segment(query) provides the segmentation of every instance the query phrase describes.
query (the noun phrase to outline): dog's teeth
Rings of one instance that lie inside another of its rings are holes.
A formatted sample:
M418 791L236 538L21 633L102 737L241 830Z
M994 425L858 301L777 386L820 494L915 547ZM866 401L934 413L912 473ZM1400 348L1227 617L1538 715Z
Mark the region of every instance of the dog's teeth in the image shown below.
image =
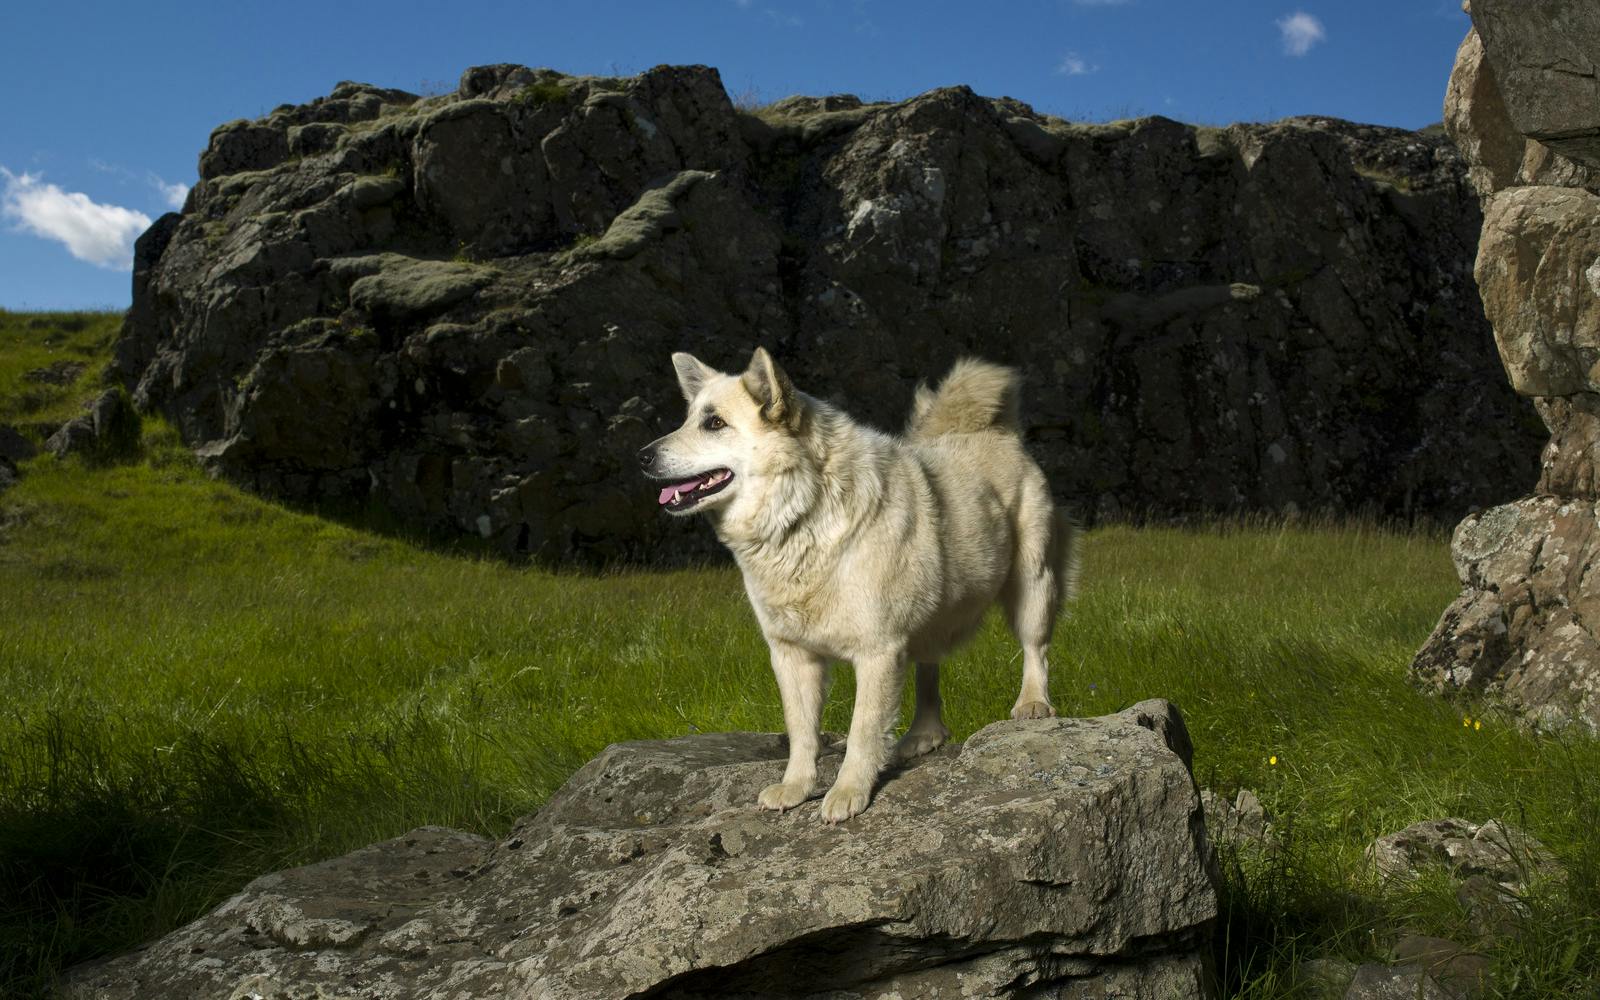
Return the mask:
M672 502L678 502L680 499L680 492L676 489L673 491Z

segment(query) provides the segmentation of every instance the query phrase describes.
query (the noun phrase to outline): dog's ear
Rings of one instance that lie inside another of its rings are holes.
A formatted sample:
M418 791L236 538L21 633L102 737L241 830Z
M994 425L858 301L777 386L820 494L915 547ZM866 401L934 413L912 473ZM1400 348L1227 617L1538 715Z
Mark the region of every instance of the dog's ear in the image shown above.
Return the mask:
M685 399L690 402L694 400L706 382L717 372L688 353L676 352L671 357Z
M763 347L756 347L747 370L741 376L741 383L759 405L761 416L769 422L784 425L792 429L798 429L802 411L792 382Z

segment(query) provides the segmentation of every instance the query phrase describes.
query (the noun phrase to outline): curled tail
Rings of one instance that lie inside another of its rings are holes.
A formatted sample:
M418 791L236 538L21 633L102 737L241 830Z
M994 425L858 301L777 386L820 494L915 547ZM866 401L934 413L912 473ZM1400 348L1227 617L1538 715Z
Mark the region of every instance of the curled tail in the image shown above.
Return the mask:
M927 439L947 434L972 433L993 429L1018 433L1020 428L1020 380L1015 369L971 358L964 358L957 361L936 390L929 390L924 384L918 387L907 432L912 439Z

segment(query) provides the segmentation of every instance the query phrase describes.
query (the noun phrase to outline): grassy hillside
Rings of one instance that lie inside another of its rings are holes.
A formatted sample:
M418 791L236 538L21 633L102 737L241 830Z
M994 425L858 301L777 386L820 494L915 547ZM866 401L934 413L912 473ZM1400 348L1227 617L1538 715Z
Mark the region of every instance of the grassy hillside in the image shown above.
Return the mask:
M572 769L612 741L731 729L781 730L781 711L760 636L733 569L559 575L416 546L272 505L204 476L165 424L147 418L141 458L98 470L44 456L25 463L23 483L0 497L0 870L0 994L36 995L64 965L133 945L194 917L257 873L346 851L425 823L497 833L552 792ZM1206 531L1102 529L1088 535L1084 593L1053 646L1052 698L1062 713L1098 715L1156 695L1178 703L1195 737L1197 779L1218 790L1253 787L1289 830L1289 847L1276 858L1230 857L1220 958L1230 996L1284 996L1294 960L1314 955L1384 956L1399 925L1469 939L1464 910L1443 882L1384 894L1360 860L1372 837L1431 816L1504 817L1546 841L1574 874L1531 898L1527 933L1491 950L1502 995L1581 997L1599 971L1600 751L1594 741L1529 736L1485 706L1444 704L1407 686L1404 666L1457 589L1444 539L1355 526L1233 526ZM0 422L49 422L93 392L110 320L0 315ZM948 668L945 700L957 738L1007 714L1019 679L1017 648L996 619ZM90 364L78 382L26 400L11 395L25 372L73 353ZM846 730L851 674L840 670L825 721Z

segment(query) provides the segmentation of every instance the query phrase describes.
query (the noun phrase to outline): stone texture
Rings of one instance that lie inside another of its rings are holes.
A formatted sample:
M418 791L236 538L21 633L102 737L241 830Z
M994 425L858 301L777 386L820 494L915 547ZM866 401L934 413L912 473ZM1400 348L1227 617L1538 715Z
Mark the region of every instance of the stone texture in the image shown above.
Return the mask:
M1572 0L1474 0L1470 13L1475 29L1482 37L1514 130L1590 166L1600 166L1600 45L1600 6Z
M971 352L1023 369L1027 439L1062 499L1087 518L1298 509L1450 518L1521 489L1536 476L1537 423L1503 381L1468 273L1480 215L1461 157L1443 137L1314 118L1216 129L1157 119L1079 126L953 87L888 105L843 97L787 99L752 115L732 108L714 69L663 66L629 79L578 77L502 64L467 70L456 93L427 99L346 82L327 97L217 130L185 210L160 218L135 248L134 303L117 347L117 371L142 407L163 410L212 469L264 492L299 500L376 500L416 527L480 534L499 552L596 561L702 557L721 550L702 526L660 518L631 455L682 417L667 355L682 348L723 366L741 363L756 342L773 348L797 381L885 428L902 424L915 385Z
M335 860L262 877L207 916L141 951L73 971L67 993L74 998L409 997L495 998L696 997L1197 997L1209 995L1204 961L1217 904L1199 801L1181 750L1188 739L1173 707L1147 701L1117 716L992 724L965 742L920 759L886 781L868 812L837 828L818 823L814 803L780 816L753 809L755 795L783 765L781 736L712 734L613 746L585 766L542 808L497 844L453 831L424 829Z
M1529 498L1471 515L1456 528L1451 550L1463 588L1412 663L1412 675L1423 686L1441 692L1497 693L1532 721L1548 728L1574 723L1600 733L1600 593L1592 570L1599 547L1600 501L1543 496Z
M1444 120L1445 129L1467 160L1469 181L1480 194L1486 195L1514 183L1525 155L1527 141L1513 129L1492 70L1485 60L1482 42L1477 32L1469 30L1458 51L1447 87Z
M1443 988L1419 966L1409 964L1392 966L1379 963L1364 963L1357 968L1344 995L1344 1000L1460 1000Z
M1202 789L1200 793L1206 819L1208 834L1213 843L1253 844L1262 847L1274 847L1278 841L1276 828L1256 794L1251 789L1239 789L1232 801L1208 789Z
M1446 992L1458 1000L1471 1000L1482 995L1488 986L1492 961L1486 956L1476 953L1454 941L1425 935L1407 934L1395 944L1395 957L1399 963L1417 967L1431 978Z
M1600 197L1578 189L1541 186L1509 188L1488 198L1475 272L1486 314L1492 324L1498 349L1514 390L1527 396L1559 396L1600 391Z
M1596 591L1589 570L1600 558L1595 506L1600 497L1600 197L1600 87L1593 70L1600 49L1600 7L1554 0L1478 0L1469 10L1475 27L1461 47L1446 97L1445 123L1471 163L1471 175L1486 203L1475 274L1506 373L1516 391L1531 397L1549 432L1535 495L1472 514L1457 527L1451 550L1464 588L1412 662L1414 679L1434 691L1492 691L1539 725L1579 724L1600 732L1600 645L1596 636Z
M1367 856L1381 877L1389 881L1414 878L1424 866L1442 865L1462 881L1473 876L1487 877L1515 892L1523 892L1533 877L1553 877L1559 870L1547 849L1528 833L1494 819L1481 824L1457 818L1421 821L1401 830L1378 838L1368 847Z
M118 387L105 391L88 405L84 413L66 422L46 440L46 448L60 459L74 454L93 461L112 461L132 455L139 447L140 420L126 393Z

